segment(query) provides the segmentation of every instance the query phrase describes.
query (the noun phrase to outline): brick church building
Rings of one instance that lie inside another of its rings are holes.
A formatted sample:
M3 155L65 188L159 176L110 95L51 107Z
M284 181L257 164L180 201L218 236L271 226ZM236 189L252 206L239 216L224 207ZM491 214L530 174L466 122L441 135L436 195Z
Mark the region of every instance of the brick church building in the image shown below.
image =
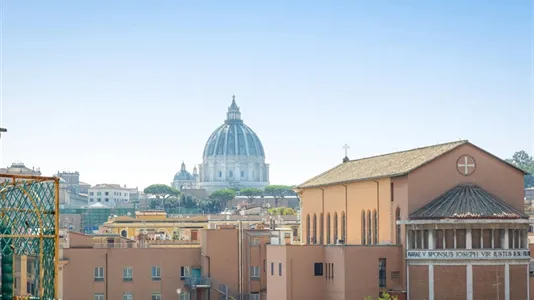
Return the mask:
M451 299L495 299L516 300L529 299L529 277L528 216L524 214L523 171L467 141L457 141L421 148L354 160L344 159L342 163L298 186L297 190L301 199L302 238L304 245L270 243L267 247L267 299L286 300L363 299L368 296L375 298L385 291L404 299L418 300Z

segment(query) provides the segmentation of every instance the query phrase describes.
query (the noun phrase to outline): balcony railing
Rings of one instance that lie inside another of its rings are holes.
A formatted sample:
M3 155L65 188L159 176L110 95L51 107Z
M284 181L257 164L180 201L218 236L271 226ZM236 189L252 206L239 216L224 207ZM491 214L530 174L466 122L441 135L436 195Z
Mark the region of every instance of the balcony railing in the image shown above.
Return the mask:
M199 288L210 288L211 286L211 279L208 277L187 277L185 280L185 286L188 288L194 289Z

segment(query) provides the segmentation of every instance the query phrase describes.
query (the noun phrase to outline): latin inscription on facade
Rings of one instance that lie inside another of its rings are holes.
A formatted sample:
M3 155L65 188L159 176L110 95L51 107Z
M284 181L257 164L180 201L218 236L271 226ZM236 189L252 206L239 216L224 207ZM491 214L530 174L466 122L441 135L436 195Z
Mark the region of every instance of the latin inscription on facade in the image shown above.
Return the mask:
M490 260L495 259L530 259L530 250L464 250L466 251L458 250L451 251L445 250L432 250L428 251L414 250L408 250L406 258L409 259L431 260L435 259L440 260L458 260L481 259L486 259Z

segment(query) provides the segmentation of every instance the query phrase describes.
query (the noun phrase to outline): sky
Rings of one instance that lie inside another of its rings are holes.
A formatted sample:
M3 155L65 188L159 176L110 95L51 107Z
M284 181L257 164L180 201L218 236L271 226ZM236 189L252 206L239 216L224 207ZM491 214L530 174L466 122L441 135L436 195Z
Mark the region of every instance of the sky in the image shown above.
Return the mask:
M511 157L515 151L524 150L532 154L534 149L533 2L528 0L506 1L451 0L447 1L216 1L108 1L2 0L1 72L1 101L0 124L9 130L1 138L0 166L7 166L18 160L30 167L40 167L45 176L61 171L79 171L82 181L92 184L114 183L143 188L154 183L169 184L183 160L191 172L193 164L200 164L205 143L213 130L223 123L234 92L245 123L257 133L265 148L272 184L298 184L340 163L344 155L343 144L350 145L348 156L352 159L462 139L466 139L502 158Z

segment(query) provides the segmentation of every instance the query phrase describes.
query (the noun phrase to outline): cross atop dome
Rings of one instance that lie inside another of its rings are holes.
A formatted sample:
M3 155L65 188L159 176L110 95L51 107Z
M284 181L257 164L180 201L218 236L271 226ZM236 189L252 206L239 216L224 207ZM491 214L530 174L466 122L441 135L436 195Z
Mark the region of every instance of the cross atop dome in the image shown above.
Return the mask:
M241 121L241 115L240 110L235 101L235 95L233 95L232 98L232 102L229 108L228 109L226 122L236 122Z

